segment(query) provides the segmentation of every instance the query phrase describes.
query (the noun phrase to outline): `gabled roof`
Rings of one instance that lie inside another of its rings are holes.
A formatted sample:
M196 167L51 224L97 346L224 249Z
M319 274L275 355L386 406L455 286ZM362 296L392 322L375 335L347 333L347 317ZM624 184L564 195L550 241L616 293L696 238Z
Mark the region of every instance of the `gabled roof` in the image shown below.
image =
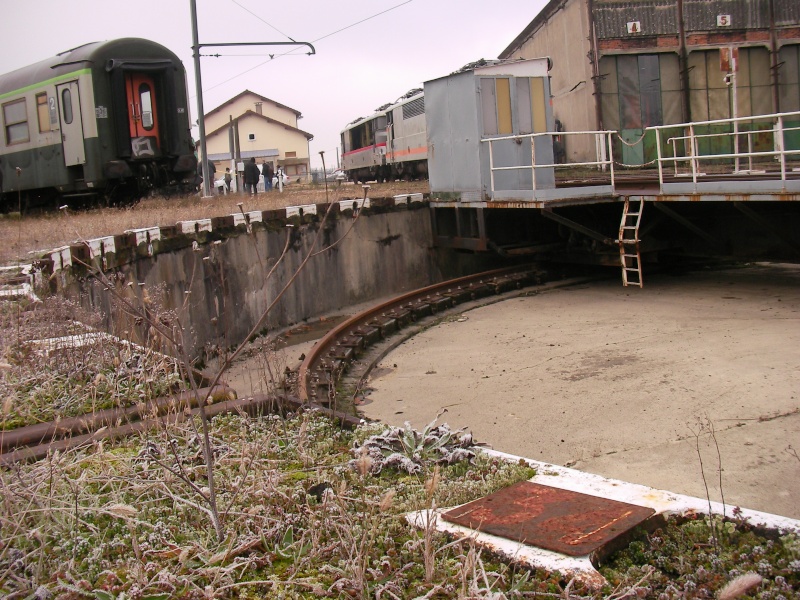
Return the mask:
M252 110L248 110L238 117L234 118L232 122L236 123L249 117L253 117L265 120L269 123L282 127L286 130L302 134L310 141L315 137L309 133L287 124L264 115L260 115ZM227 130L230 125L230 121L217 129L206 134L207 138Z
M298 118L302 118L302 114L297 110L255 93L247 89L217 107L206 113L206 117L214 114L220 111L225 107L235 102L246 95L251 95L261 100L261 101L270 103L276 106L293 112Z

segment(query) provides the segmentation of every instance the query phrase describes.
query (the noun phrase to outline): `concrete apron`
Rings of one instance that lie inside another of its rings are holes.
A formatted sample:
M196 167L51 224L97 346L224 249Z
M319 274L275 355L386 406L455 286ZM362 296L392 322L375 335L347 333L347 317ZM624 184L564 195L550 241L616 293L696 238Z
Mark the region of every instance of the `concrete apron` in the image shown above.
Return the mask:
M444 518L448 512L456 513L455 507L434 509L409 513L406 518L410 524L421 529L433 528L457 538L464 538L509 560L529 568L560 572L568 579L573 578L594 588L601 588L607 582L593 565L593 559L603 554L606 547L610 547L643 521L620 528L612 528L620 515L601 510L578 521L568 515L560 520L562 539L593 538L597 541L592 551L579 556L554 551L450 522ZM492 450L481 450L491 456L514 462L524 460L538 472L529 482L564 492L551 494L553 501L561 503L572 493L594 497L630 506L651 509L653 514L650 518L699 514L731 516L733 506L630 483ZM800 520L748 509L741 509L741 516L755 526L766 529L800 533ZM547 513L547 506L532 508L529 503L526 507L531 517L537 517L536 512Z

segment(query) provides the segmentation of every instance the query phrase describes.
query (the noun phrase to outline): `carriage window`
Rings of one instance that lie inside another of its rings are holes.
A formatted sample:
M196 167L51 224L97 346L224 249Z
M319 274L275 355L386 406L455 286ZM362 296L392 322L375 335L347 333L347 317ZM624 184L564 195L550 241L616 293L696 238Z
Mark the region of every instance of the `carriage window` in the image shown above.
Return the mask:
M64 119L65 124L70 125L73 121L73 109L71 99L71 92L68 88L62 90L62 107Z
M150 130L154 127L152 100L152 93L149 85L143 82L139 87L139 94L141 106L141 116L143 129Z
M10 144L26 142L30 140L27 118L27 110L24 98L3 105L3 115L5 130L6 143Z
M45 93L36 94L37 113L39 126L39 132L42 133L47 132L51 130L50 121L50 115L47 94Z

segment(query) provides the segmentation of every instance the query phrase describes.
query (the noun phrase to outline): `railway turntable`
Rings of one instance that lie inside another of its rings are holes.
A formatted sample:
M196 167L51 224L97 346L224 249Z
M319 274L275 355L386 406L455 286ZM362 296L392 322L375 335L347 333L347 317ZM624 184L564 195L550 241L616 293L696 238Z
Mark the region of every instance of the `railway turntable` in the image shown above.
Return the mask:
M799 113L781 113L646 128L646 134L656 140L657 158L649 164L633 167L619 163L612 152L621 138L618 131L562 131L553 115L548 71L553 67L550 58L480 62L451 75L425 83L430 201L435 246L477 252L493 252L508 260L527 258L622 267L623 284L643 286L642 267L678 255L722 256L745 259L795 260L800 254L800 147L797 143ZM576 143L595 147L594 161L565 162L564 145Z

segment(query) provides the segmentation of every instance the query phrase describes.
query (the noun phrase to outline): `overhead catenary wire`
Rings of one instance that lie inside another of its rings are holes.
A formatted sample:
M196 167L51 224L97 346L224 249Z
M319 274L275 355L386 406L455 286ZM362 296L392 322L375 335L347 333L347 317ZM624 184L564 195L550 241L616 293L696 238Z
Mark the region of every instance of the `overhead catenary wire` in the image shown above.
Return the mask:
M415 0L405 0L400 3L370 16L315 39L310 43L315 43L333 36L377 17L385 14L412 2ZM274 59L295 54L291 51L287 51L279 54L270 54L268 60L264 61L214 85L204 89L204 91L211 91L228 83L261 67ZM260 20L291 40L289 36L281 32L276 28L259 17ZM240 6L236 0L231 0L235 3ZM249 13L249 10L245 8Z
M273 25L265 20L259 15L246 7L236 0L230 0L235 4L245 11L252 15L275 31L282 35L291 41L295 42L297 41L287 34L283 32Z

